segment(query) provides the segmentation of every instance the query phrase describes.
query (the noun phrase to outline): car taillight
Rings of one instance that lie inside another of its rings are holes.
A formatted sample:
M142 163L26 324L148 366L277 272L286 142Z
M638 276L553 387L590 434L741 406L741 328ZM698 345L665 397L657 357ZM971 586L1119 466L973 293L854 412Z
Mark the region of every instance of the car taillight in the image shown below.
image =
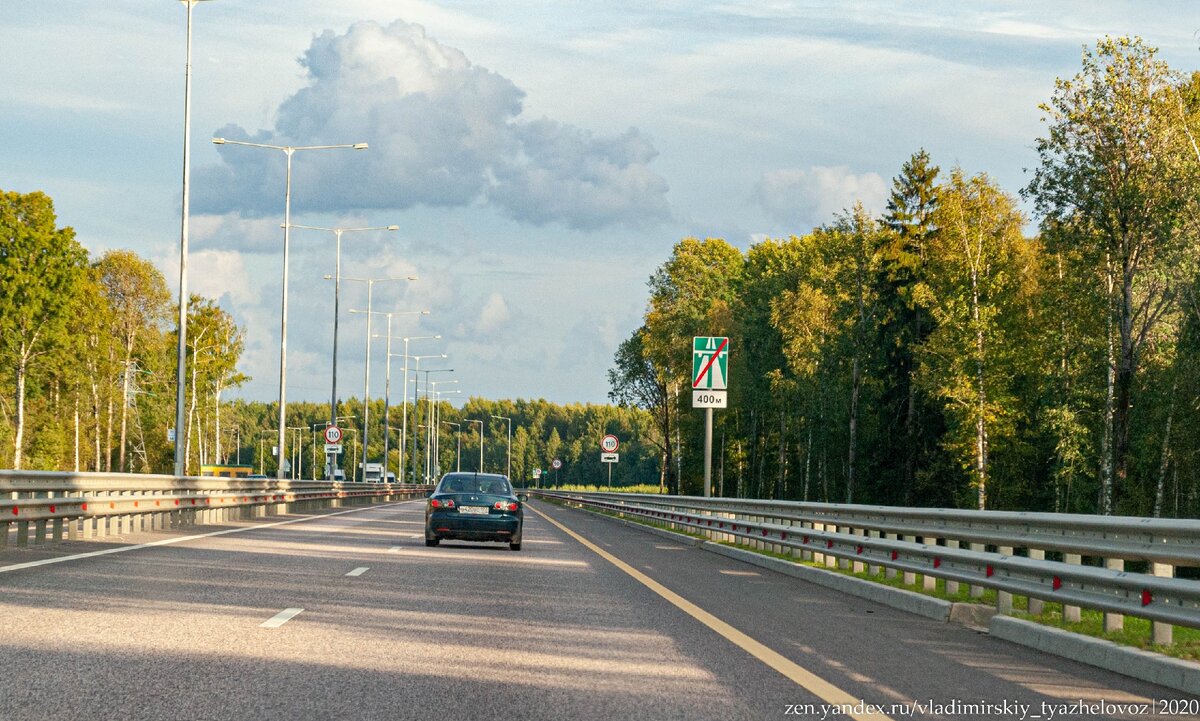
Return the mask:
M516 511L518 508L518 504L511 502L507 502L499 501L495 502L493 507L495 510L506 511Z
M436 499L430 499L430 508L454 508L455 504L453 499L446 499L442 500Z

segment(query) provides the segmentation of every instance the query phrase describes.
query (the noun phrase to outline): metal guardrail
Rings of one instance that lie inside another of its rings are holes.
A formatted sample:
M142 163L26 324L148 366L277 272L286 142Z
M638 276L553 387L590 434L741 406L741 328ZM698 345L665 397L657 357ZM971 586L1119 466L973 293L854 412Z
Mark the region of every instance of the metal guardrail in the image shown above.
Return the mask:
M1045 602L1061 602L1066 620L1079 620L1079 607L1104 611L1106 630L1120 628L1126 615L1151 619L1155 643L1170 643L1172 624L1200 628L1200 581L1174 578L1176 566L1200 567L1200 521L1039 513L971 511L612 493L569 493L540 491L544 497L664 525L703 536L713 541L733 543L795 556L827 566L894 577L903 572L905 582L913 585L920 574L925 589L934 589L937 579L944 579L948 593L958 593L958 583L969 584L972 596L981 597L984 589L996 590L998 612L1011 613L1014 595L1028 597L1030 613L1041 613ZM1127 561L1145 563L1148 573L1126 571ZM1098 559L1102 565L1084 565L1084 559Z
M15 545L106 536L112 534L226 522L289 512L423 495L430 486L389 483L369 483L124 474L47 472L41 471L0 471L0 548L6 547L15 531Z

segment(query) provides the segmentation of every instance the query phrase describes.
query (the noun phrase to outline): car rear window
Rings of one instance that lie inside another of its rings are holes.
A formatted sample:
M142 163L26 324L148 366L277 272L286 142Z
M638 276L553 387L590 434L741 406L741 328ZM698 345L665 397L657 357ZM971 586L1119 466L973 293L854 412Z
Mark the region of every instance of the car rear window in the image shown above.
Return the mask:
M505 479L467 476L465 477L453 477L444 479L439 487L438 493L477 493L499 495L511 495L511 487Z

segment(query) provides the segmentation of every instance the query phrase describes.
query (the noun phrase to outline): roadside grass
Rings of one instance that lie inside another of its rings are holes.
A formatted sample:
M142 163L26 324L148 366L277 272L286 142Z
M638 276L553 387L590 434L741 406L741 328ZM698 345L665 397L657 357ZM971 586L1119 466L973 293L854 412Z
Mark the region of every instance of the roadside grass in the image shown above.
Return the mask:
M1126 615L1122 630L1111 632L1103 631L1103 612L1082 608L1080 622L1075 623L1063 621L1061 604L1046 602L1042 614L1029 614L1027 597L1013 596L1013 616L1045 625L1088 636L1185 660L1200 661L1200 629L1178 626L1173 628L1173 644L1159 645L1151 642L1151 621ZM937 579L934 589L924 589L922 574L915 574L914 584L905 584L902 570L889 579L883 571L873 574L866 571L856 573L850 568L833 567L811 561L802 561L798 555L757 548L743 543L718 541L723 545L849 576L953 602L995 606L997 591L985 588L982 596L971 597L969 585L961 582L956 593L947 593L945 580ZM614 512L588 509L592 512L664 530L697 539L709 540L703 533L687 529L672 529L669 524L642 519Z

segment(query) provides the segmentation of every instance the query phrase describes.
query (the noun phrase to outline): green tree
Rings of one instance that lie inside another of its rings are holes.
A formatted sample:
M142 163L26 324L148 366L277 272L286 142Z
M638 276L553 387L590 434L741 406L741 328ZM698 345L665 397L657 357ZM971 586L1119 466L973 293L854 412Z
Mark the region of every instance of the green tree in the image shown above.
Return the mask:
M64 311L69 305L84 273L87 252L77 243L72 228L59 228L51 199L41 192L22 194L12 191L0 192L0 352L15 371L15 417L13 445L13 467L20 470L23 461L26 391L29 374L39 360L63 343L67 317Z
M1055 235L1079 250L1107 310L1105 341L1108 345L1101 467L1100 512L1113 513L1115 493L1126 491L1129 475L1133 401L1143 349L1173 304L1172 268L1184 265L1184 256L1195 252L1195 244L1179 230L1196 203L1197 171L1186 117L1182 117L1178 79L1150 47L1137 38L1105 38L1083 53L1081 71L1072 79L1057 79L1053 98L1042 107L1049 127L1046 136L1037 140L1040 163L1026 193L1035 200L1038 211L1061 231Z
M983 174L968 178L957 167L941 192L941 202L934 217L940 231L929 245L930 275L915 291L917 301L931 310L937 326L922 349L922 374L928 390L947 404L946 411L956 424L950 441L972 473L976 506L981 510L988 506L989 450L999 425L1006 421L1011 425L1013 410L1012 387L1014 342L1005 332L1015 324L1009 316L1019 311L1018 295L1028 254L1021 231L1022 219L1014 199L1005 194Z
M117 467L121 471L128 470L126 458L130 401L134 379L136 351L141 349L144 357L145 345L139 346L139 341L149 339L157 326L165 321L169 308L169 295L164 277L153 264L126 250L114 250L104 254L94 265L112 313L113 333L119 341L122 352L122 378L119 446Z

